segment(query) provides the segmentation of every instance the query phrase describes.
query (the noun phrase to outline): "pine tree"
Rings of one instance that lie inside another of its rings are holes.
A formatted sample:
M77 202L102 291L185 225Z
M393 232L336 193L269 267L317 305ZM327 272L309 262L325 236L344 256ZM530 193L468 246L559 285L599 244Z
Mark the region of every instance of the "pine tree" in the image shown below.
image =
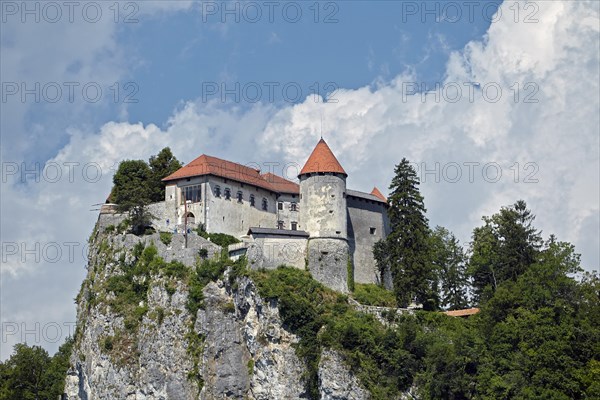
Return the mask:
M439 302L436 274L430 260L429 238L430 234L423 198L418 189L419 181L413 168L405 158L395 167L395 176L391 182L388 215L390 220L391 232L387 238L375 246L374 252L380 271L390 268L395 293L399 307L406 306L414 300L423 305L425 309L436 309Z
M443 306L451 310L466 308L468 304L467 290L468 284L468 279L466 273L466 257L463 249L456 237L444 227L437 226L432 234L431 239L432 261L436 267L440 281L442 302Z
M472 283L476 301L481 302L489 298L501 283L510 280L514 281L526 271L536 261L542 242L540 234L532 225L535 218L523 200L520 200L510 207L502 207L500 212L490 217L483 217L484 226L474 229L470 252L468 271L472 279Z

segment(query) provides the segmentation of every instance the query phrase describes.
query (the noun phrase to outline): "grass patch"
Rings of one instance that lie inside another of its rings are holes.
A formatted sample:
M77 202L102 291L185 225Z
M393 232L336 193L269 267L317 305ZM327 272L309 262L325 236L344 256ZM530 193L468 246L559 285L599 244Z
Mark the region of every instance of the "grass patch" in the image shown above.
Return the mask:
M396 299L394 293L380 286L373 284L362 284L356 283L353 298L360 303L366 305L386 307L397 307Z

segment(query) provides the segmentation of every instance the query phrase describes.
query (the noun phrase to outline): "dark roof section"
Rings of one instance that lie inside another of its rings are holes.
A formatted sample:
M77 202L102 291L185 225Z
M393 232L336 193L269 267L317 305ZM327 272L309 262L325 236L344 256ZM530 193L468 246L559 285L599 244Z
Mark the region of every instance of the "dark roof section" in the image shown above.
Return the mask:
M299 175L311 173L339 173L347 176L347 174L325 141L321 138L306 162Z
M350 196L358 198L362 198L368 200L374 201L380 203L387 204L387 202L382 200L382 199L377 196L372 194L354 190L348 189L346 191L347 196Z
M255 227L251 227L248 232L249 235L252 234L275 235L273 236L292 236L305 237L309 237L309 234L307 232L299 230L293 230L279 229L269 228Z

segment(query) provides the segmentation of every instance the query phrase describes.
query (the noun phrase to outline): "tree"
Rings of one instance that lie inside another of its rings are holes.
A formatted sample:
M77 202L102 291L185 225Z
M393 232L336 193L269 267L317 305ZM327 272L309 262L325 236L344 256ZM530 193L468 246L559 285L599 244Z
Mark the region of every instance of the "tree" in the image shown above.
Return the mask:
M465 308L468 304L467 292L468 280L466 273L466 257L463 249L460 245L458 239L444 227L437 226L431 236L431 241L432 261L436 268L439 276L441 288L441 304L451 310L460 309Z
M43 399L47 398L46 394L47 385L45 373L50 363L50 358L47 352L42 348L38 346L34 346L30 347L25 344L16 344L14 348L14 353L4 364L6 379L3 383L4 389L2 392L7 395L6 399L22 399L26 400Z
M598 300L599 286L593 283L593 279L577 281L572 275L580 272L579 257L571 244L557 241L552 235L526 270L514 280L508 279L499 283L493 295L484 305L480 314L478 324L485 348L481 349L481 361L478 376L478 390L480 398L521 398L574 399L595 398L598 393L598 370L594 371L594 362L597 358L600 335L600 304Z
M388 215L390 220L391 232L386 239L374 248L374 254L381 273L383 274L386 268L390 268L394 289L399 307L406 306L413 300L422 303L425 309L434 309L438 306L439 300L436 274L430 260L429 238L430 232L428 226L423 199L418 189L419 181L413 168L405 158L395 167L395 175L390 186L390 191Z
M151 170L144 160L125 160L120 163L118 169L113 178L114 187L112 193L112 201L118 205L120 210L124 212L128 211L134 207L141 205L148 205L151 201L151 192L149 184L151 176Z
M16 399L37 400L56 399L63 394L66 375L69 365L69 360L73 344L73 338L68 338L65 343L61 345L57 353L51 358L43 348L36 346L29 346L25 344L18 344L14 346L14 352L4 364L0 362L0 400L11 400Z
M121 212L128 212L133 234L137 235L142 234L147 226L149 226L153 217L148 210L147 206L151 201L151 187L148 185L151 178L151 171L148 165L142 160L128 160L120 162L118 169L113 178L114 185L111 195L112 201L116 203Z
M469 260L468 271L471 277L476 301L486 301L501 283L508 280L514 281L528 269L536 260L541 244L541 236L532 224L535 217L527 207L524 200L520 200L510 207L502 207L500 212L490 217L482 217L486 225L474 229L470 251L471 255Z
M165 147L155 156L151 156L149 160L150 174L150 180L149 184L150 188L150 198L152 202L157 202L164 201L165 195L165 185L162 181L162 179L173 173L182 167L181 163L179 161L172 153L169 147Z

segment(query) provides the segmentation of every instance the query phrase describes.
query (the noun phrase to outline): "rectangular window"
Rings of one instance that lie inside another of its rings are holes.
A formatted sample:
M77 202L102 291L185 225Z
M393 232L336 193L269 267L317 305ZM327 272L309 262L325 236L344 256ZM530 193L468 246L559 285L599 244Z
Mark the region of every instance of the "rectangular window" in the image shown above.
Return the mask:
M230 200L231 196L231 190L228 188L226 188L224 192L225 196L226 201L227 200Z
M254 207L255 205L255 197L252 193L250 196L250 206Z
M290 210L293 211L297 211L297 204L296 202L292 202L290 206Z
M278 202L278 210L283 210L283 202Z
M199 185L193 185L189 186L186 186L181 188L182 192L181 200L181 204L184 204L184 201L189 201L193 203L197 203L201 201L201 186Z
M215 197L220 198L221 196L221 191L220 186L216 185L218 186L215 186Z
M293 231L297 230L297 222L291 222L291 230L295 230Z
M237 194L237 199L238 203L242 203L243 201L243 193L242 191L238 191Z
M262 210L267 211L268 209L268 202L266 198L263 198L262 201Z
M370 234L373 235L376 233L376 228L372 227L370 227Z
M277 223L277 228L280 229L284 229L284 221L280 220Z

